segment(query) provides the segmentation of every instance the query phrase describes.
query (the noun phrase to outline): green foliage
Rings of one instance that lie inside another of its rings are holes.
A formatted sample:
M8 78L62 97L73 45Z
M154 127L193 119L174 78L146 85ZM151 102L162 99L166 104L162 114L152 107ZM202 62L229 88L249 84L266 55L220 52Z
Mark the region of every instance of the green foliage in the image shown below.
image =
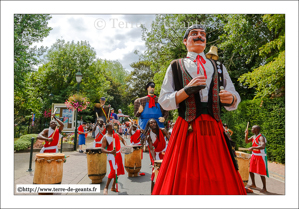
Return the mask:
M268 28L267 33L270 33L269 39L259 48L259 55L264 61L263 65L256 68L251 72L246 73L242 75L238 80L251 88L255 87L256 93L255 98L259 97L263 98L271 96L273 97L284 96L285 76L285 14L272 15L268 14L262 17L264 21Z
M31 146L31 138L34 137L34 142L36 142L36 137L39 135L37 134L29 134L21 136L18 140L14 141L14 150L19 151L27 149Z
M239 81L242 82L250 88L255 87L255 88L257 92L255 98L260 97L264 98L270 95L280 95L278 96L284 95L285 77L285 51L279 53L278 58L274 58L274 60L270 62L265 65L255 69L252 72L244 74L239 78Z
M145 86L146 86L148 82L153 81L154 76L154 72L150 69L151 63L148 61L140 61L133 63L130 65L133 69L130 74L126 77L126 95L130 100L133 103L135 99L146 96L147 95L147 91L145 90Z
M41 41L48 36L52 28L48 27L48 22L51 18L51 15L31 14L15 14L14 17L14 112L16 123L18 123L20 119L20 115L25 113L29 114L39 108L39 102L35 98L33 93L32 95L32 86L28 81L29 73L33 71L33 67L40 62L39 57L45 52L46 48L42 47L38 49L37 46L33 47L33 44Z
M250 123L249 128L249 138L251 134L252 134L250 130L253 125L259 125L261 128L261 133L266 137L267 141L266 148L267 146L268 158L269 160L278 162L283 163L285 162L285 102L284 98L276 98L272 99L259 99L243 101L240 103L237 110L229 112L225 111L221 117L223 122L224 123L228 124L229 128L235 133L232 136L232 140L236 142L238 147L250 147L251 143L246 145L245 142L244 133L248 122Z
M76 81L75 74L80 70L83 75L79 92L87 96L88 100L93 101L101 96L109 87L109 82L106 81L103 75L104 70L100 68L97 60L95 63L95 50L86 42L81 41L76 43L72 42L66 42L58 39L56 43L52 46L45 57L44 63L38 70L38 71L31 74L31 82L34 87L32 91L34 92L35 98L39 100L39 103L42 103L40 110L50 107L51 102L56 103L62 103L72 95L78 91L78 84ZM54 95L52 101L49 97L50 92Z

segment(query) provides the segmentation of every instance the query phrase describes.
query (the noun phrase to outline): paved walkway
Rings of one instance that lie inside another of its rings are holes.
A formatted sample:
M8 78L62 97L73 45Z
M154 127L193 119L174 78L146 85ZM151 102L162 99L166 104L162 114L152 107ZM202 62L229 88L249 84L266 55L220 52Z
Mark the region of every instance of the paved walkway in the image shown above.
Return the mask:
M64 152L64 154L70 156L67 160L63 168L63 175L62 184L91 184L91 180L88 178L87 171L87 161L86 154L84 154L73 151L71 152ZM144 153L144 158L142 161L142 167L141 172L145 172L145 176L129 178L125 170L125 175L119 177L119 185L121 192L117 195L127 195L125 194L134 195L141 194L146 195L150 195L150 182L151 168L149 164L150 163L148 153ZM256 174L256 184L258 188L253 190L254 193L249 193L248 195L285 195L285 186L284 182L285 178L285 165L269 162L268 166L270 177L266 179L268 193L265 194L260 192L262 185L260 177ZM33 160L32 167L33 172L27 172L29 165L29 159L30 153L14 153L14 164L15 168L14 177L15 181L14 184L32 184L34 175L35 164ZM101 195L107 180L107 175L110 171L110 167L108 165L107 167L106 175L101 184ZM93 143L89 140L84 148L88 147L92 147ZM33 155L34 160L35 156L39 152L35 152ZM109 190L109 194L117 194ZM250 178L248 184L252 184ZM130 143L127 138L127 143ZM74 195L74 192L69 194ZM37 195L34 192L33 195Z

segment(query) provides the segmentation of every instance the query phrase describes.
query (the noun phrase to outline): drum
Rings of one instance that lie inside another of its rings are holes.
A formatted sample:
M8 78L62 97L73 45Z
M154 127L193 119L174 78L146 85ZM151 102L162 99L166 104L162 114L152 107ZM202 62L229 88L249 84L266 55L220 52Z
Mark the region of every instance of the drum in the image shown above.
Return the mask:
M156 182L160 168L163 160L155 160L154 163L154 171L155 173L154 182Z
M97 184L101 183L106 174L107 160L107 155L103 153L102 152L102 148L98 147L96 148L90 148L86 149L87 159L88 177L92 180L92 184Z
M249 176L249 170L251 154L243 153L245 152L236 151L236 158L238 163L239 171L241 177L243 181L244 186L246 186L248 182Z
M129 154L125 154L125 168L128 173L128 177L134 177L138 176L138 173L141 169L141 162L142 146L138 145L131 145L127 147L133 147L133 152Z
M60 153L38 153L40 154L36 154L35 161L35 168L34 175L33 184L61 184L62 180L63 172L63 164L65 161L65 155ZM39 193L39 195L51 195L54 193Z

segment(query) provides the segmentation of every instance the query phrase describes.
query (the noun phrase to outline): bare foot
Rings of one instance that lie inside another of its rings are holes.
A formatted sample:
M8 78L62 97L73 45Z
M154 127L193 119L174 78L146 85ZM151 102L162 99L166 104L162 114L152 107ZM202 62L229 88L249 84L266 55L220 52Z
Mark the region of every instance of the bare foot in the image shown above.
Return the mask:
M108 195L108 189L106 188L104 188L103 194L106 195Z
M263 193L267 193L269 192L265 189L263 189L259 192Z
M255 189L257 187L254 185L248 185L247 188Z

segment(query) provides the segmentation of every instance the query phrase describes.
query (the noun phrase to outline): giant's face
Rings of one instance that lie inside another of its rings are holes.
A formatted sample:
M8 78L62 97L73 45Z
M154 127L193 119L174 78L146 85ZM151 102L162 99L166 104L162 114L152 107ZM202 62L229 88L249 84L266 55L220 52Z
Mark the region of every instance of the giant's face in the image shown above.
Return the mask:
M204 29L194 29L189 32L189 35L186 40L185 38L183 42L186 45L188 52L192 52L199 53L203 52L206 46L206 34Z
M154 84L150 84L152 85L149 85L148 89L147 87L148 94L154 94L155 89L155 85Z
M101 98L100 103L101 105L105 105L106 100L102 100Z
M150 125L151 130L152 129L156 129L157 125L157 122L154 120L150 120L149 124L150 122L149 126Z

